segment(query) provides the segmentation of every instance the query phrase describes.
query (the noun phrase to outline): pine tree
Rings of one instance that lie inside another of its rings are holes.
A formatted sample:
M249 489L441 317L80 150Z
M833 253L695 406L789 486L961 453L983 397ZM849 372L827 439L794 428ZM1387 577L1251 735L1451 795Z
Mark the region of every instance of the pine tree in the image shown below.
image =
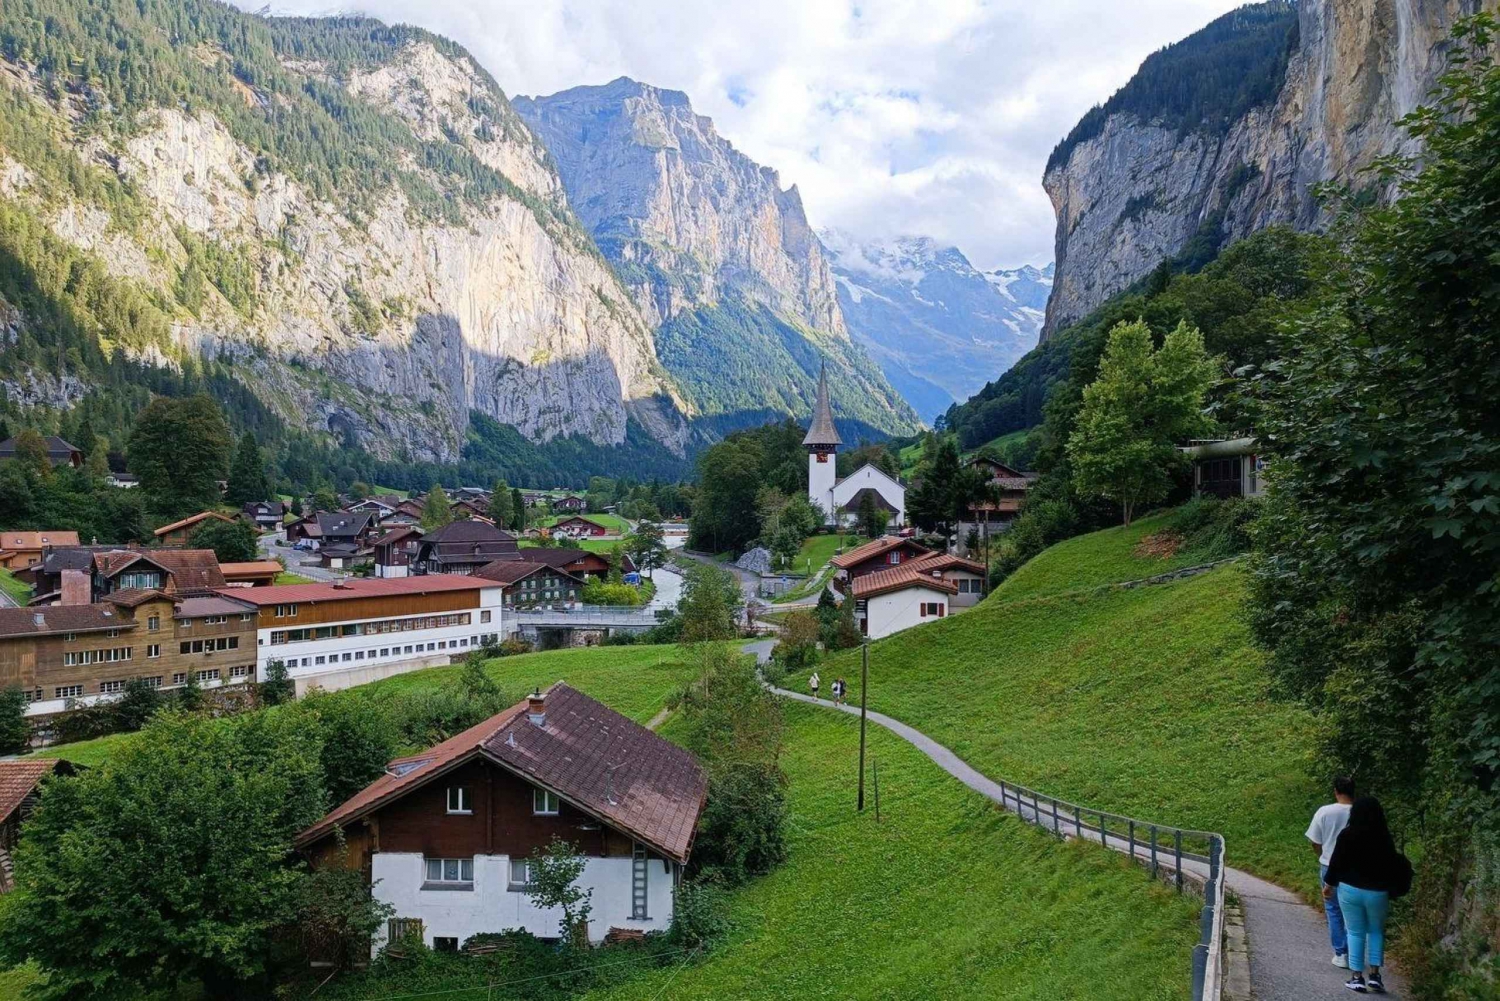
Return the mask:
M239 507L252 502L268 499L270 492L270 487L261 450L253 432L247 431L241 438L229 475L226 499L231 505Z
M496 525L503 528L510 526L512 515L512 499L509 485L501 478L494 483L491 492L489 511L489 516Z
M511 528L516 531L524 531L526 527L526 511L523 496L519 488L512 488L511 495Z
M424 529L431 530L450 524L454 519L452 506L441 484L434 484L424 497L421 524Z

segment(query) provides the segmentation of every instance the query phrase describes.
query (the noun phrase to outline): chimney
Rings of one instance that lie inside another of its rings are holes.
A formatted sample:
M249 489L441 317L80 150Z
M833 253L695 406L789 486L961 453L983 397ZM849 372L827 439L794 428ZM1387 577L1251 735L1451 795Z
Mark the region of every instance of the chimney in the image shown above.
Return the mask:
M530 722L538 727L545 728L546 723L545 710L545 695L538 687L528 698L528 718Z
M59 605L86 605L91 603L92 591L92 580L89 570L65 569L60 572L60 590Z
M46 619L44 613L37 611L33 613L33 622L36 627L45 627L46 623Z

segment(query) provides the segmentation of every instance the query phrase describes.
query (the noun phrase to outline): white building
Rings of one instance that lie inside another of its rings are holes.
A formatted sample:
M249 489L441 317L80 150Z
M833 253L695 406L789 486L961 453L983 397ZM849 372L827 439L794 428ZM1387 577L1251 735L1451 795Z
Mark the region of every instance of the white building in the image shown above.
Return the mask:
M263 679L272 660L284 663L299 695L314 686L333 691L421 668L448 664L501 633L502 587L497 582L466 576L435 574L395 579L353 579L338 582L289 585L233 590L231 598L257 605L256 674Z
M871 639L878 639L915 626L945 618L959 591L958 583L943 579L940 571L922 568L920 562L879 571L854 578L850 586L851 595L844 600L856 600L856 616L862 632Z
M820 375L813 416L803 442L809 453L809 500L824 512L827 525L843 525L855 520L862 493L868 492L889 512L891 526L905 524L905 490L899 481L868 463L846 478L836 476L836 451L842 441L833 423L825 366Z
M393 918L375 938L375 949L394 937L417 935L435 950L459 950L472 935L521 929L543 938L561 937L561 912L537 907L527 891L531 856L561 837L586 859L579 886L592 892L588 939L598 943L612 932L644 933L667 930L674 912L675 892L706 797L708 781L692 754L560 682L429 750L390 762L386 773L298 837L297 845L316 865L368 866L375 898L394 907Z

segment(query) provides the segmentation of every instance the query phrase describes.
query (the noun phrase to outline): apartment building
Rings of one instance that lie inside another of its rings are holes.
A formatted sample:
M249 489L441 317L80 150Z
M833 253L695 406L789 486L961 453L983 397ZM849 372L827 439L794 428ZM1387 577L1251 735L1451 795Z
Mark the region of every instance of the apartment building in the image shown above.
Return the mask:
M415 577L355 579L340 582L274 586L221 592L227 596L256 606L256 668L261 677L273 661L283 662L300 695L313 686L335 691L424 667L451 663L501 633L502 584L470 576L430 574Z
M175 596L156 591L118 591L99 603L0 610L0 687L20 686L29 696L28 716L46 716L117 697L131 679L142 678L155 687L170 688L186 684L190 677L206 688L255 681L256 606L221 596Z

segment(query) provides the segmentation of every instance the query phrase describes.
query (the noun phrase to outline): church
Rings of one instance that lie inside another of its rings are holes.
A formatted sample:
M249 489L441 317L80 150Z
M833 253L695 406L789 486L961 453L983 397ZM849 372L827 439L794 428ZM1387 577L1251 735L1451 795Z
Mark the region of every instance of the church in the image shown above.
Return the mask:
M887 510L892 527L905 525L905 489L899 481L868 463L846 477L840 478L836 476L836 452L842 441L834 425L830 404L825 365L820 374L816 400L811 422L803 442L809 453L809 500L824 513L827 525L844 525L854 520L866 492L872 494L877 505Z

